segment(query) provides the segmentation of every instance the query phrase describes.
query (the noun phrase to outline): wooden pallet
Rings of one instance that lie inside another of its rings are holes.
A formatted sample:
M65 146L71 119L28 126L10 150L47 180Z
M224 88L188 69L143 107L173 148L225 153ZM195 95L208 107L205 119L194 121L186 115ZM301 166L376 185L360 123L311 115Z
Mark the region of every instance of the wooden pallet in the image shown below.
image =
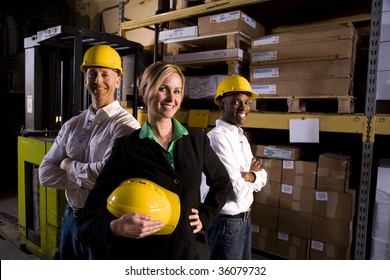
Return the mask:
M274 97L266 96L262 96L256 99L256 109L260 111L280 111L293 113L310 112L338 113L354 113L354 102L355 98L351 96L289 96L285 97L281 96Z

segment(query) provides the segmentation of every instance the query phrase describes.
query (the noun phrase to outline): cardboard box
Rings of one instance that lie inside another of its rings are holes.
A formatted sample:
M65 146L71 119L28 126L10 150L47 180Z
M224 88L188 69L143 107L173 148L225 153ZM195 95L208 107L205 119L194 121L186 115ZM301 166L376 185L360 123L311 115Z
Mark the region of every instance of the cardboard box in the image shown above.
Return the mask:
M296 186L284 184L281 184L280 199L280 208L288 209L290 210L302 212L310 214L313 214L314 193L314 189L310 188Z
M193 38L198 36L198 27L196 26L188 26L190 27L186 27L173 29L161 31L159 33L159 42L163 42L168 40L177 39L189 38Z
M281 232L290 234L295 235L300 237L309 238L311 237L312 217L314 215L310 214L281 208L279 208L278 231Z
M254 202L252 205L251 212L251 220L252 224L267 228L273 230L277 231L278 221L278 208L276 207L266 205Z
M318 41L334 40L347 39L352 39L357 40L357 32L352 24L341 24L339 25L335 25L323 27L306 29L291 31L283 32L275 34L272 34L258 38L253 39L251 44L252 48L254 48L262 45L279 44L288 44Z
M289 160L283 160L282 179L282 183L299 187L316 188L317 168L317 162L304 161L300 160L295 161Z
M390 242L385 240L375 239L377 238L372 238L371 255L370 259L373 260L390 260Z
M310 244L309 257L310 260L349 260L351 257L351 247L347 248L328 243L326 243L314 240L311 240Z
M248 51L250 55L250 62L252 65L267 64L272 64L276 61L281 62L297 62L302 61L327 60L349 58L354 58L356 50L356 43L348 39L343 40L318 42L307 42L300 44L288 45L284 44L270 45L263 45L257 48L249 48Z
M254 148L254 152L255 156L259 157L274 158L292 160L299 160L303 153L303 151L300 147L284 146L280 146L260 145L255 145Z
M254 201L258 203L267 205L275 207L279 207L281 184L277 182L273 182L268 180L266 184L261 190L262 191L256 192L254 194Z
M267 178L269 181L281 183L282 169L282 160L280 159L264 158L260 158L260 159L262 163L262 168L266 170L267 174Z
M390 219L389 221L390 213L390 202L389 200L388 204L379 203L375 203L374 206L373 222L372 231L372 237L378 239L390 242Z
M377 180L376 189L384 192L389 194L390 196L390 166L379 166L377 172Z
M280 232L278 233L277 248L277 254L289 259L300 260L304 260L308 258L309 239L298 236L286 233Z
M378 58L378 71L386 71L390 70L390 41L384 41L386 42L381 42L379 43Z
M224 60L229 59L234 59L242 61L248 61L248 54L241 49L237 48L233 48L231 49L227 49L215 50L196 52L179 54L165 55L163 60L170 63L182 63L184 62L199 63Z
M251 82L261 81L264 79L290 79L323 78L348 78L353 77L354 63L353 58L347 58L343 59L338 59L319 61L292 62L290 63L278 63L267 65L250 65L250 76L249 78Z
M238 31L248 35L248 36L253 38L262 36L266 33L264 27L254 20L242 12L238 10L214 15L209 15L198 18L199 35L205 35L223 33L232 32L236 32Z
M390 100L390 70L386 70L388 71L378 71L377 74L376 95L377 100Z
M276 250L277 246L278 235L277 231L258 226L259 225L252 225L252 247L260 250L272 253L276 253L278 251Z
M287 96L303 97L332 96L352 96L353 92L353 80L350 78L319 78L317 79L297 79L293 80L265 79L255 82L250 82L253 91L260 95Z
M311 238L320 242L329 243L346 248L350 246L352 241L352 237L353 225L352 221L341 220L339 219L334 219L313 215L312 231Z
M348 189L349 185L350 169L350 156L334 154L330 153L326 153L319 156L317 175L317 184L316 188L320 191L329 191L344 192Z
M355 190L349 190L349 192L345 193L330 191L325 192L323 191L315 191L314 210L314 215L330 218L337 219L345 220L349 221L354 219L355 205Z
M382 13L380 31L380 41L382 42L386 41L390 41L390 11L387 11Z

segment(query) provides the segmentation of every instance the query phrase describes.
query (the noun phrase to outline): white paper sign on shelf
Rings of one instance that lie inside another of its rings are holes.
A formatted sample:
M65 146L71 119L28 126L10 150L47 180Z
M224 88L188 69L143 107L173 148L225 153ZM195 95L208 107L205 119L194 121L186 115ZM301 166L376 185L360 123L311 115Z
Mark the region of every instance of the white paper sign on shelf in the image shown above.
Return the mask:
M319 119L291 119L289 120L289 124L290 142L293 143L318 143L319 141Z

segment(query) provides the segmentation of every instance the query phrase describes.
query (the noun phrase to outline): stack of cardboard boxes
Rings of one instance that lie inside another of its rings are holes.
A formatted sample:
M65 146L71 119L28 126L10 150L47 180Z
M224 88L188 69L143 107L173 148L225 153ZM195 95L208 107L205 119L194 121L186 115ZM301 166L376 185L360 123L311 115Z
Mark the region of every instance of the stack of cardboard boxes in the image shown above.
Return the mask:
M310 259L349 259L352 242L353 232L353 221L355 210L356 191L349 188L350 164L351 160L349 156L326 153L319 156L315 196L310 251Z
M235 11L212 15L203 16L198 18L198 25L189 27L181 28L178 30L168 30L160 33L160 41L166 43L168 48L173 49L169 44L175 44L179 41L181 41L176 50L171 53L165 53L164 57L164 61L175 63L193 63L191 64L228 60L235 60L241 62L249 62L249 56L246 50L250 45L252 39L261 36L265 35L264 27L241 11ZM193 38L185 41L179 39L186 38ZM177 39L174 41L167 41L167 39ZM232 70L230 74L235 74ZM220 45L223 41L223 46Z
M165 48L164 53L164 60L168 62L185 65L195 65L220 62L228 64L228 69L226 73L215 73L219 75L207 75L201 76L187 75L186 80L185 97L191 99L207 99L215 97L215 91L220 81L228 75L237 74L241 74L244 64L248 69L249 61L249 55L247 51L250 46L252 39L265 35L264 27L241 11L234 11L199 17L197 26L181 27L160 32L159 37L159 41L164 43Z
M353 78L356 52L357 32L351 23L344 25L338 25L272 34L254 39L249 50L250 56L250 80L253 90L263 97L299 97L304 98L352 96Z
M302 160L304 151L298 147L272 146L255 145L254 154L262 159L263 168L268 172L268 183L260 192L256 193L252 209L252 247L290 259L348 259L350 255L350 247L352 239L352 229L354 202L354 192L348 189L349 165L349 157L330 154L321 154L318 162Z

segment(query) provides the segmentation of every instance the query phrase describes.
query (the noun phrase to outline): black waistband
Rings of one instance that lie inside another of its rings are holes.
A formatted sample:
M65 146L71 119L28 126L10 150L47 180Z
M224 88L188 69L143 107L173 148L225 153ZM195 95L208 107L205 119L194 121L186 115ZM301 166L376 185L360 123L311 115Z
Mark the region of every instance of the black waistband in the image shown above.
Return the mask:
M219 216L223 218L223 217L228 218L240 218L240 219L248 217L248 216L250 212L248 211L246 212L244 212L234 215L220 214Z

